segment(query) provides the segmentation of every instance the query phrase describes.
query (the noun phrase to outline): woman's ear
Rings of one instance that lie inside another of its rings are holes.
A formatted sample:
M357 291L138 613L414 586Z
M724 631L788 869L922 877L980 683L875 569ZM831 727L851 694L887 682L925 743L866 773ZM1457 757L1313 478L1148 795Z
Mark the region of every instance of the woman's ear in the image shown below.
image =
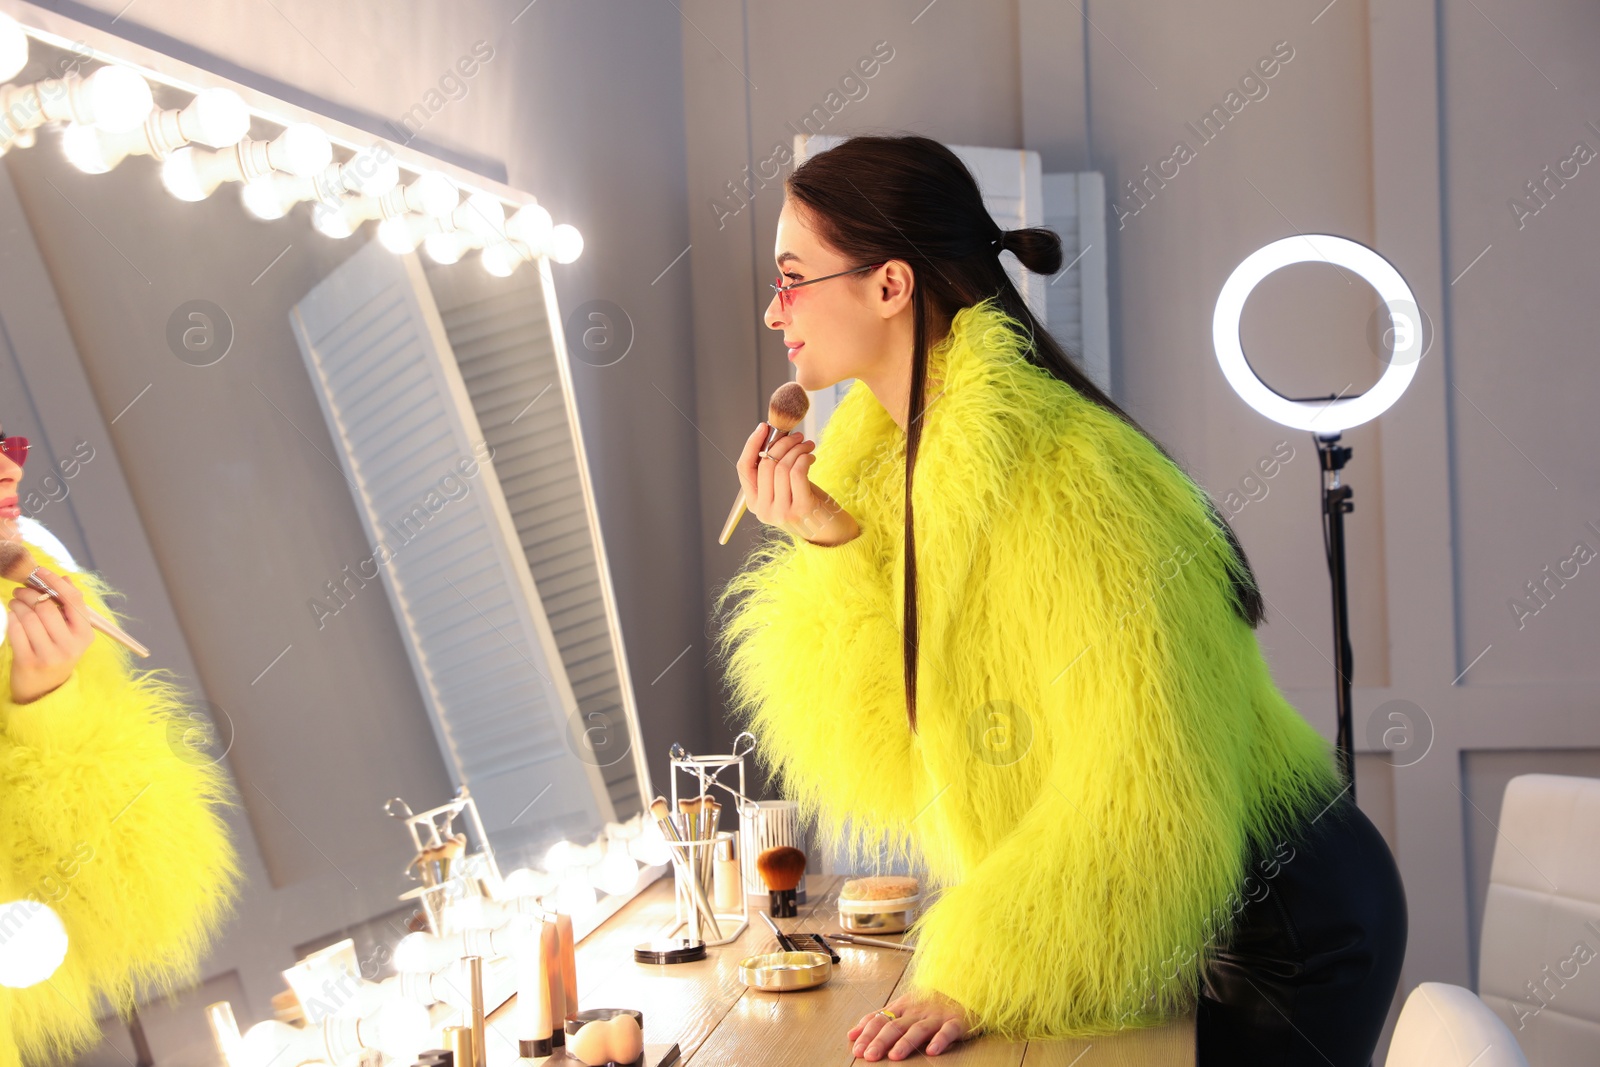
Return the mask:
M890 259L882 268L882 279L877 288L878 298L875 302L878 314L886 320L893 317L909 306L915 288L915 276L910 264L900 259Z

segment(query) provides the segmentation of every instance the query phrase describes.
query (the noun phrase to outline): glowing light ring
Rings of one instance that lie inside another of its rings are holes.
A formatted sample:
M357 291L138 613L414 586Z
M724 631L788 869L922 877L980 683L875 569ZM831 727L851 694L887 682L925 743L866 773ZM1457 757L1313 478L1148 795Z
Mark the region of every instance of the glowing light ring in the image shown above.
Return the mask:
M1236 267L1219 292L1213 319L1213 342L1220 367L1232 387L1251 407L1279 424L1330 435L1375 419L1401 396L1414 376L1423 351L1421 320L1413 293L1397 270L1374 250L1348 239L1326 234L1310 234L1281 239L1256 250ZM1296 401L1282 396L1266 385L1251 368L1242 349L1239 332L1243 307L1251 292L1266 276L1283 267L1306 262L1324 262L1347 269L1366 279L1384 302L1394 324L1394 345L1386 369L1375 384L1360 396L1320 401Z

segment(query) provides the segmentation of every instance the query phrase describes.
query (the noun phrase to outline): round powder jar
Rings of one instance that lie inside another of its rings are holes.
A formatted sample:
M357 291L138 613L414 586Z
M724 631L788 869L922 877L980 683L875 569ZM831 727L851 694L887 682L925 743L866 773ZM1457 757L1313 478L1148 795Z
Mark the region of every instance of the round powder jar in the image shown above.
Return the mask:
M850 879L842 886L838 903L840 928L846 932L870 935L904 932L915 918L921 895L919 881L912 876L884 875Z

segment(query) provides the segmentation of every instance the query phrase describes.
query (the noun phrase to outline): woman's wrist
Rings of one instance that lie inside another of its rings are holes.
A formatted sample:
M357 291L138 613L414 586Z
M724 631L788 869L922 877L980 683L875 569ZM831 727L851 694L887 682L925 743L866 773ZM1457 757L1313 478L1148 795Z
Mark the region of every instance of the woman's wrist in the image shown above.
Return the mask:
M860 528L853 516L830 497L825 497L823 503L796 521L785 524L785 528L793 535L815 545L827 547L841 545L854 539L861 533Z

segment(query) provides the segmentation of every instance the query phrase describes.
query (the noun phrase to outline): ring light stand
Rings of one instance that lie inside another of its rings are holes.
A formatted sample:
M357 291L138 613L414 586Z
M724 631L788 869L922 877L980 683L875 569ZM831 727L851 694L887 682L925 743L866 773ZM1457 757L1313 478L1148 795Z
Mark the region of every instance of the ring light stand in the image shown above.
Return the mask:
M1400 397L1414 376L1423 351L1421 320L1413 294L1398 271L1372 249L1347 239L1323 233L1280 239L1257 250L1239 264L1221 288L1213 316L1213 342L1220 367L1232 387L1251 407L1279 424L1314 432L1322 477L1322 513L1325 548L1332 590L1336 685L1336 746L1340 767L1353 801L1355 793L1352 694L1353 658L1349 633L1346 556L1343 515L1353 510L1353 489L1340 483L1341 472L1353 450L1339 443L1341 432L1377 417ZM1283 267L1304 262L1324 262L1353 271L1369 283L1385 303L1393 326L1394 340L1385 371L1371 389L1357 396L1296 399L1278 394L1255 374L1244 354L1238 333L1245 301L1261 279Z

